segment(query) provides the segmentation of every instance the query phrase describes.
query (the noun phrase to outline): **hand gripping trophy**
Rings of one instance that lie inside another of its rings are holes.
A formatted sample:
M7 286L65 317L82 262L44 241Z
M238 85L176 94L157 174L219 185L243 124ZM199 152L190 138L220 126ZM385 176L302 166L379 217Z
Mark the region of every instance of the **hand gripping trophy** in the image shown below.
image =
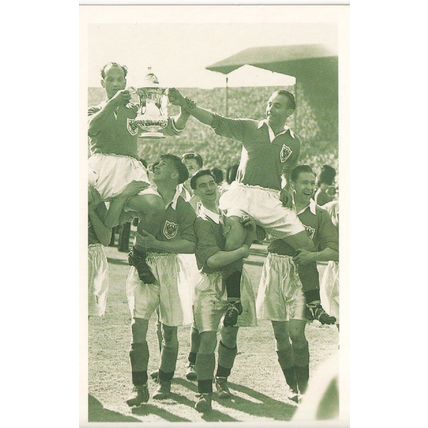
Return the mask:
M130 88L130 92L138 98L137 106L138 108L136 119L129 119L128 125L133 132L138 133L138 136L144 138L164 138L162 131L167 127L168 121L168 100L167 89L160 86L157 76L151 71L151 67L148 67L148 72L144 78L143 85L137 88Z

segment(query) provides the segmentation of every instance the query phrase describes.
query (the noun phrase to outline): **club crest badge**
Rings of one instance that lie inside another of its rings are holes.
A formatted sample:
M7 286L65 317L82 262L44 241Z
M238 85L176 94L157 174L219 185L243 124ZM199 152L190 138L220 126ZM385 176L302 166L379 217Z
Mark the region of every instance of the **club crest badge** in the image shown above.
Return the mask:
M311 226L304 225L305 229L308 234L308 236L311 238L309 239L313 239L315 234L315 228L309 227Z
M127 129L130 134L130 135L134 136L137 135L138 131L138 127L135 123L134 119L127 118Z
M172 239L176 237L178 230L178 225L174 223L167 220L166 219L163 230L163 235L168 239Z
M283 144L280 153L280 159L281 163L285 163L288 160L292 153L292 151L288 145Z

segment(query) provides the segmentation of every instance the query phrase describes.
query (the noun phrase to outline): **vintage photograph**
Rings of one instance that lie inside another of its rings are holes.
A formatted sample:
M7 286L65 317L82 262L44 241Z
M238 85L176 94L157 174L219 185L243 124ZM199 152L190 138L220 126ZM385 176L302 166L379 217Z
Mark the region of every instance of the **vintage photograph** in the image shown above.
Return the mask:
M233 422L272 424L294 422L305 428L309 423L328 420L331 427L349 425L346 359L347 347L340 339L348 334L340 326L346 282L339 275L339 252L347 233L343 229L339 246L339 206L347 194L342 148L349 136L341 123L347 114L347 6L189 6L81 6L80 10L82 194L87 195L87 211L81 212L84 248L81 287L82 346L81 351L81 427L97 423L143 423L147 424Z

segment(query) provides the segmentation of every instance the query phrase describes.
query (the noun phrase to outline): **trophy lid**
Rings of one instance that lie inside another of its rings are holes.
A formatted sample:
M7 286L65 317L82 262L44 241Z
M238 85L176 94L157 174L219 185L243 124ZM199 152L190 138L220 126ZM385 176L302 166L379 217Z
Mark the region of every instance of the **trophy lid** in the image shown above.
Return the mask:
M147 87L158 87L159 85L159 81L156 75L151 71L151 67L149 65L148 69L148 73L145 75L144 80L144 86Z

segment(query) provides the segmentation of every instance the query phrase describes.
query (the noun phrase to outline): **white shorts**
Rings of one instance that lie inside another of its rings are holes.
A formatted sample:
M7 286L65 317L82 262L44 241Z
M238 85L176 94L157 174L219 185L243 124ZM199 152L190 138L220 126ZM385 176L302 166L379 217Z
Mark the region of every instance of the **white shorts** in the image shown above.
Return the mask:
M260 226L275 238L280 239L296 234L305 230L295 212L283 206L279 198L279 191L264 188L257 186L249 186L237 182L233 182L228 190L223 193L219 202L221 210L225 211L227 216L236 216L240 217L247 215L253 218L259 226Z
M280 255L268 253L262 269L262 273L258 290L256 305L258 318L275 321L306 320L305 315L305 299L302 287L295 264L290 256Z
M338 262L333 261L329 261L323 275L320 288L321 300L323 306L326 312L330 315L336 317L337 323L339 323L339 266Z
M199 281L201 276L201 273L198 268L195 254L178 254L177 256L180 267L186 282L188 285L191 298L193 301L194 292L196 285Z
M149 253L147 256L147 262L151 269L157 281L155 284L144 284L139 278L137 270L133 267L130 268L126 283L126 292L128 300L128 304L133 317L149 320L159 306L159 318L162 323L168 326L177 326L189 324L193 321L192 310L191 289L187 283L186 278L182 270L176 254L157 254Z
M127 185L133 181L141 181L149 183L147 171L143 164L138 160L132 157L110 154L102 154L96 153L91 156L88 161L88 166L90 171L90 180L93 181L95 176L95 187L104 201L110 200L120 194L125 189ZM147 194L159 195L153 186L139 193L140 195Z
M194 323L197 329L201 333L207 331L217 331L228 305L226 291L222 279L221 273L206 274L202 272L200 280L196 286L193 309L194 319ZM242 272L241 285L241 300L243 311L239 316L237 325L240 327L251 327L257 325L257 320L255 306L255 299L249 276L244 268Z
M102 316L105 314L109 285L109 275L107 258L104 251L104 247L100 244L90 244L88 247L88 316Z

